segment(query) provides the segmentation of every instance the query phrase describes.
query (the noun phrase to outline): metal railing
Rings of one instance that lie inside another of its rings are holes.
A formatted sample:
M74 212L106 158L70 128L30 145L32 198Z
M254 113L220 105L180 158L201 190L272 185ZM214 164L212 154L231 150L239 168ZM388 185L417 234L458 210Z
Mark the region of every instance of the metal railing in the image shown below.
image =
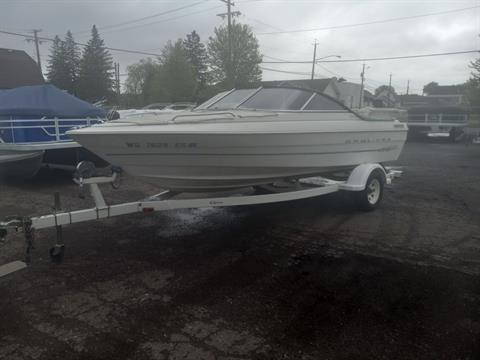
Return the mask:
M65 133L69 130L82 127L87 127L104 122L104 119L96 118L76 118L72 119L58 118L23 119L13 118L8 119L0 119L0 135L3 143L14 144L24 143L53 142L58 142L71 141Z
M458 124L464 124L468 123L468 114L444 114L446 113L432 114L426 113L424 114L409 114L408 119L408 123L415 123L438 124L449 124L453 123Z

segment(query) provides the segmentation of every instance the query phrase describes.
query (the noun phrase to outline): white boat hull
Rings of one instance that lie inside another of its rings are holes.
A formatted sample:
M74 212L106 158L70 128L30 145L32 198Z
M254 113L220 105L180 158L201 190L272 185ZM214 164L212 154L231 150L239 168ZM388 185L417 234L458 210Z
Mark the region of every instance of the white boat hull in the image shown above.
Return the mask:
M371 122L358 120L344 121L281 121L277 118L272 133L272 123L265 124L265 119L259 122L201 123L182 123L165 125L125 126L104 126L72 131L70 135L82 145L112 164L120 166L127 172L136 176L156 178L156 183L165 188L183 190L208 190L246 186L270 183L278 179L295 178L322 174L344 168L350 168L363 163L378 163L396 160L399 156L406 138L407 127L397 122Z

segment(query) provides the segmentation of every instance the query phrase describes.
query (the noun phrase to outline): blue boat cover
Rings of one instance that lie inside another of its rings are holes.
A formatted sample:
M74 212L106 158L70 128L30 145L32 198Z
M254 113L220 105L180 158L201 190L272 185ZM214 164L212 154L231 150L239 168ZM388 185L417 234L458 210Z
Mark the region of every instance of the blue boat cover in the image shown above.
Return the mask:
M39 118L44 117L51 118L55 117L60 118L84 118L105 117L106 114L104 110L67 93L50 84L45 85L27 86L13 88L15 89L0 90L0 116L9 116L14 117L18 116L25 117L25 116Z

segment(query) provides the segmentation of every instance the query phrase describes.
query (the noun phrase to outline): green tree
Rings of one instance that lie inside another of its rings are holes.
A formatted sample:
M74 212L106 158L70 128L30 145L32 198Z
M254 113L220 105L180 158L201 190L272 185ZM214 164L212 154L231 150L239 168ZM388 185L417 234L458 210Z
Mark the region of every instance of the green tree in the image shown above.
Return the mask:
M389 89L390 87L391 94L396 94L395 89L392 87L387 86L389 85L382 85L375 89L375 95L378 96L381 92L386 91L390 90Z
M48 62L47 69L47 78L50 83L56 86L61 89L67 89L69 85L70 81L65 59L65 45L63 41L57 36L55 36L51 49Z
M470 79L466 82L465 87L467 98L469 102L472 106L479 107L480 105L480 58L471 62L469 67L472 69Z
M72 94L76 94L77 92L79 68L80 57L78 47L75 43L71 32L68 30L64 42L57 36L55 36L51 49L51 53L49 57L47 78L49 82L62 89L67 91Z
M156 93L154 83L157 79L160 68L159 64L149 58L147 59L143 59L138 62L127 67L127 79L125 85L126 93L131 95L138 100L136 106L143 106L153 102L161 100L160 97L160 93Z
M262 56L259 51L259 44L252 31L248 25L233 22L231 28L231 58L229 54L229 45L228 28L224 26L214 29L214 36L209 38L208 48L209 62L213 82L221 82L227 88L235 87L239 88L259 83L261 79L262 72L259 66L262 61Z
M100 37L96 26L94 25L91 32L91 37L84 49L80 63L79 82L78 94L81 98L92 101L96 101L110 95L112 91L112 75L113 65L112 58L105 46L104 41Z
M188 58L181 39L172 44L170 40L162 51L162 55L159 60L160 64L160 68L153 87L153 91L158 91L162 100L171 102L186 101L194 101L197 88L197 82L194 69Z
M479 58L474 61L471 62L469 66L472 70L471 74L471 78L475 80L480 80L480 58Z
M201 42L200 37L196 32L197 31L192 31L189 35L188 33L185 40L184 38L183 44L185 51L186 55L192 66L194 70L195 75L198 85L198 89L203 88L207 83L208 67L207 63L208 57L205 45Z
M433 90L439 86L440 85L436 82L431 82L429 83L423 87L423 93L427 95L430 95Z
M72 33L69 31L67 31L64 43L64 51L65 67L68 74L68 78L69 82L65 89L72 94L76 95L78 91L78 81L80 69L80 51L77 44L75 42Z

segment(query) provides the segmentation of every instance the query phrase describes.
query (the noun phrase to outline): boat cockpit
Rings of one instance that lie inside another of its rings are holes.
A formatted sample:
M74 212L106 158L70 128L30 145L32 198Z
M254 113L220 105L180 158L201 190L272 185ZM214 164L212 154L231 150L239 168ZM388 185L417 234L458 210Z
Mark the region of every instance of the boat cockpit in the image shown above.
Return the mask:
M275 87L269 88L261 87L256 89L234 89L220 93L197 107L193 110L208 110L212 111L221 110L233 110L237 109L246 110L289 111L308 111L347 112L352 112L349 108L330 96L312 90L290 87Z

